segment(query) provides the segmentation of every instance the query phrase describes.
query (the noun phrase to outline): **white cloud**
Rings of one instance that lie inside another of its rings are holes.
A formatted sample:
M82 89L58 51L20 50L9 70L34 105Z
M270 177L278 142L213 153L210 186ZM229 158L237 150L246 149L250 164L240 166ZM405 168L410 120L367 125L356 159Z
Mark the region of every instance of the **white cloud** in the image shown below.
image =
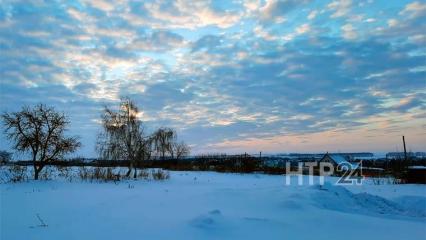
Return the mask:
M278 39L278 37L271 34L261 26L256 26L253 31L256 35L257 36L264 39L268 41L274 41Z
M249 12L253 12L258 10L261 6L261 1L259 0L247 0L245 1L244 2L244 6Z
M108 12L113 10L117 7L116 5L117 3L113 1L113 2L106 0L91 0L86 3L89 4L93 7L103 11Z
M351 10L352 5L352 1L350 0L336 0L327 5L329 9L334 11L334 12L331 16L332 18L336 18L346 16Z
M394 27L398 25L398 20L394 19L389 19L387 22L388 26L390 27Z
M307 18L310 20L315 19L318 13L318 11L316 10L314 10L310 12Z
M296 28L296 33L300 35L300 34L304 34L310 31L311 28L309 24L304 24Z
M341 29L343 32L343 36L345 39L352 40L356 39L358 36L357 32L356 32L354 27L350 24L346 24L341 27Z
M187 28L192 29L212 25L222 28L228 28L238 23L242 16L242 13L232 12L219 12L212 9L208 1L199 1L195 2L187 1L179 1L172 3L172 6L167 2L158 1L160 2L147 3L144 5L150 14L154 19L154 21L146 20L152 27L159 28ZM167 6L166 10L164 6ZM141 17L140 15L135 17Z
M414 43L426 45L426 34L417 34L413 36L410 36L408 39L412 42Z
M353 22L360 22L364 20L364 15L360 14L356 15L352 15L348 17L348 21Z
M399 13L402 15L407 15L411 18L416 18L422 16L426 16L426 3L417 2L414 2L407 4L404 9Z

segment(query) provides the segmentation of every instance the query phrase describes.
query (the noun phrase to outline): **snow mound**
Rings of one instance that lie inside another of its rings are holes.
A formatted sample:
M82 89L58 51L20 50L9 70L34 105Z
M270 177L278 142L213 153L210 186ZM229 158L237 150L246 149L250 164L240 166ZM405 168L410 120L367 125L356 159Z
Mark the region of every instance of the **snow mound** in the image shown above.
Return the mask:
M208 214L204 214L197 217L191 220L191 225L198 228L202 229L206 229L217 228L221 225L222 215L220 210L216 209L208 212Z
M410 199L403 197L396 201L392 201L385 198L367 193L359 193L355 194L343 187L334 185L326 182L324 186L315 186L314 189L313 197L316 207L348 213L368 215L379 217L396 217L398 218L403 217L426 218L426 198L414 197L414 199ZM412 203L416 201L416 205ZM422 208L421 212L418 208Z
M404 206L410 213L414 215L418 215L424 217L426 217L426 197L416 196L402 196L395 199L394 198L395 202L402 206Z

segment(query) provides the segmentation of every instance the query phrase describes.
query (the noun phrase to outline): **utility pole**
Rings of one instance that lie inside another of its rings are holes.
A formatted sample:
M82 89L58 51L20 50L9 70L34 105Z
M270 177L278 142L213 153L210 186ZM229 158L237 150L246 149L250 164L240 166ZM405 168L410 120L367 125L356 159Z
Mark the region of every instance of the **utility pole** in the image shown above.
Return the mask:
M403 141L404 153L405 161L407 161L407 154L406 149L405 136L402 136Z

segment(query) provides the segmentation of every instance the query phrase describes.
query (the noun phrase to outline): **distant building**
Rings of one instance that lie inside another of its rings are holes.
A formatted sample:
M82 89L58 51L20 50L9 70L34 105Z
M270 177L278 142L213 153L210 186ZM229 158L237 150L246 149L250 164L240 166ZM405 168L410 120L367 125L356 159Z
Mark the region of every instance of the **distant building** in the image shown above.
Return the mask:
M289 160L294 161L317 161L321 160L324 155L324 153L290 153L288 154L280 154L276 155L276 157L289 159ZM329 153L332 154L341 155L350 160L373 159L375 157L373 153L367 152L362 152L352 153L348 152L350 153Z
M361 177L362 173L362 171L358 164L349 162L351 159L351 157L347 155L330 153L326 153L321 159L319 162L326 162L331 163L334 167L334 175L340 175L344 174L347 170L352 171L350 172L354 171L356 175L356 176Z
M405 159L405 153L403 152L390 152L386 154L386 158L389 159ZM407 157L410 158L426 158L426 152L407 152Z
M286 156L291 159L308 160L317 160L322 158L323 154L321 154L311 153L313 154L307 153L291 153Z
M327 162L332 163L334 167L336 167L343 164L347 164L347 166L352 166L352 164L348 161L350 160L347 156L340 154L332 154L326 153L321 159L319 162Z
M344 153L342 154L346 156L352 160L372 160L378 158L373 153L367 152L360 152L358 153Z

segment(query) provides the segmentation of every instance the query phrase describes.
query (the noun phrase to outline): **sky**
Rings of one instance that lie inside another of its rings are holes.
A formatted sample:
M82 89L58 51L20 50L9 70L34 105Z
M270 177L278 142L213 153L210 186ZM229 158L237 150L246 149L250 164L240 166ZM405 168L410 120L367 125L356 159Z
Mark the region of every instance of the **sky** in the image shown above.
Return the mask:
M160 0L142 1L122 0L16 1L0 0L0 111L18 111L23 106L44 103L69 116L71 123L67 135L79 135L83 147L75 154L94 158L96 137L100 130L100 118L103 107L117 105L121 97L131 97L142 111L140 116L148 132L163 126L176 128L179 137L190 145L193 153L319 152L332 151L337 152L360 151L386 152L402 150L401 136L405 135L409 151L426 151L426 5L424 1L351 0L329 1L294 0L262 0L172 1ZM6 149L10 146L2 134L0 149Z

